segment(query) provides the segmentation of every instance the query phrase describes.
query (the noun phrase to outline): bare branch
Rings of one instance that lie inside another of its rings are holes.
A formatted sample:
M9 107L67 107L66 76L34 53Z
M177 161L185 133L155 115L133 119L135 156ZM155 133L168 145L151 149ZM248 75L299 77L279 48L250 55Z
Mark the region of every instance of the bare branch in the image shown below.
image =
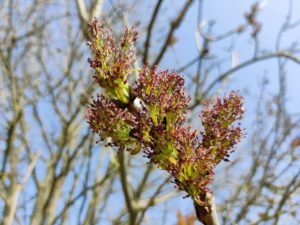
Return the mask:
M163 44L161 49L153 64L154 65L158 65L163 57L167 49L171 42L171 40L175 31L180 25L186 14L193 2L193 0L187 0L184 5L180 12L179 12L177 17L171 22L170 28L164 43Z
M155 7L153 12L152 15L150 22L148 26L146 40L144 46L143 64L146 64L148 60L148 54L150 46L151 39L153 27L157 18L158 14L158 13L163 2L163 0L158 0Z

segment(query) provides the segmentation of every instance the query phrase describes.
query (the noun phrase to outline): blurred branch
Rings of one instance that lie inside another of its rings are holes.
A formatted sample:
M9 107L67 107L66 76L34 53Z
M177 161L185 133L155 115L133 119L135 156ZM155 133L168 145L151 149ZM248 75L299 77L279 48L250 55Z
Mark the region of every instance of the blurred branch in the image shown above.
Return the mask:
M166 184L170 182L170 176L169 176L159 185L153 195L147 200L139 203L139 207L143 210L140 211L142 211L137 224L141 224L145 215L146 212L149 207L158 203L159 202L163 202L170 198L173 194L172 191L169 195L161 196L163 197L158 197L158 196L162 189Z
M5 208L5 215L1 224L4 225L12 225L14 221L14 216L15 216L19 198L19 196L22 190L26 184L36 164L37 160L40 157L38 156L34 156L31 161L26 170L21 183L12 183L9 188L9 192L10 196L9 197L8 203Z
M158 55L153 64L154 66L159 64L171 42L172 39L175 31L180 25L184 18L188 10L192 4L193 2L193 0L187 0L184 5L180 12L179 12L177 17L171 22L170 28L164 43L161 48Z
M296 64L300 64L300 59L288 52L283 51L279 51L279 52L270 53L260 56L258 56L242 63L234 67L223 73L214 80L211 83L205 91L202 96L202 98L205 98L215 86L217 84L221 82L233 73L238 71L246 67L255 63L274 58L286 58L296 63Z
M129 224L131 225L135 225L136 223L136 219L137 213L135 207L135 202L133 192L129 182L128 183L127 177L128 173L126 169L125 160L125 150L121 150L118 152L119 170L121 180L122 188L125 200L125 201L129 215Z
M87 24L89 22L90 18L90 15L89 17L88 12L86 6L84 2L84 0L76 0L77 8L81 24Z
M12 154L13 146L13 142L15 138L16 133L16 129L17 125L21 119L22 115L22 111L20 110L17 112L15 112L16 114L12 121L10 122L8 130L6 145L5 151L3 157L2 167L1 174L6 174L6 168L9 157L12 157L11 152Z
M103 1L105 0L94 0L89 11L88 12L87 7L85 4L84 0L76 0L77 11L79 16L80 22L81 27L83 35L84 35L85 39L88 39L88 29L87 31L88 24L93 17L100 17L101 11L103 5Z
M88 186L81 190L81 192L74 197L74 198L70 200L66 203L64 208L63 209L55 218L52 223L52 225L56 224L56 223L62 216L65 211L73 205L82 197L87 194L90 190L94 190L97 188L101 187L108 179L111 176L112 172L111 168L107 168L109 169L107 170L104 177L99 181L90 186Z
M277 225L282 212L282 209L286 201L290 198L291 194L297 190L300 187L300 183L298 178L300 177L300 170L298 170L298 171L296 174L286 187L284 192L282 196L274 213L275 220L273 224L276 225ZM298 184L297 182L298 180Z
M95 17L99 17L101 15L101 11L103 6L104 0L94 0L91 5L91 18Z
M150 46L151 39L153 27L155 22L156 21L159 10L163 2L163 0L158 0L155 7L153 12L152 15L150 22L148 26L146 40L144 46L143 64L146 64L148 60L148 54Z
M147 181L150 175L153 171L154 167L152 164L148 164L147 167L147 168L143 176L143 178L139 185L138 186L138 187L135 193L135 199L139 199L141 196L147 183Z

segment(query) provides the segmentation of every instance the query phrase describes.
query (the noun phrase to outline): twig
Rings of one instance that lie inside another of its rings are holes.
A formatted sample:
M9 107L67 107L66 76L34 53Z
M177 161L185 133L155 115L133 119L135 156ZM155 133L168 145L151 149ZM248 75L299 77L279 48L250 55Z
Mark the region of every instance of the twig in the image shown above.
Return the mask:
M119 154L118 152L119 167L119 171L121 180L122 188L124 195L126 205L128 212L130 216L130 225L135 225L136 217L136 212L134 206L134 200L132 191L129 186L129 184L127 178L127 174L125 162L125 154L123 149L120 149Z
M167 37L159 53L159 54L153 64L153 65L157 65L159 64L167 49L170 44L172 37L173 39L173 34L176 29L178 28L182 21L187 11L193 2L193 0L187 0L181 11L175 19L171 22L171 26L167 35Z
M279 51L277 52L269 53L264 55L253 58L240 64L235 67L230 69L222 74L212 82L203 94L203 98L205 98L216 84L222 81L228 77L226 76L228 76L237 71L243 69L243 68L258 62L274 58L286 58L298 64L300 64L300 59L293 55L287 52L283 51Z
M152 32L153 27L158 14L160 8L162 4L163 0L158 0L157 2L151 18L147 31L147 35L146 40L144 46L143 64L146 64L148 59L148 53L150 46L150 44Z
M196 213L198 220L204 224L205 225L219 225L219 224L217 216L216 207L214 199L214 196L210 193L206 193L206 195L205 197L207 201L207 205L206 206L202 206L195 202L194 201L194 205Z

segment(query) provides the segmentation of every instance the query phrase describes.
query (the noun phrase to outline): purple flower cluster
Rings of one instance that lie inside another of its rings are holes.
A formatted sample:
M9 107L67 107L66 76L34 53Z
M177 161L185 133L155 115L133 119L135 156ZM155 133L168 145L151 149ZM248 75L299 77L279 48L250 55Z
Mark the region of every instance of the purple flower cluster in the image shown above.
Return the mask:
M202 122L204 128L204 132L201 132L203 138L202 143L203 148L208 149L213 158L215 164L219 163L222 160L228 161L229 153L231 153L234 146L239 142L243 135L243 133L240 127L240 122L237 127L231 125L236 121L241 120L244 112L243 99L239 96L237 92L232 92L227 96L222 99L221 98L217 98L212 106L207 105L201 114Z
M171 72L167 70L158 72L156 68L151 69L145 65L139 74L139 78L136 86L134 89L138 97L141 98L148 108L150 116L155 126L159 125L164 121L167 126L167 130L170 123L181 124L184 120L190 98L186 96L184 88L184 79L180 76L174 72Z
M131 130L137 126L137 118L126 108L120 108L117 104L110 100L106 97L102 95L97 95L97 97L93 98L93 102L91 103L87 112L87 116L90 126L94 132L99 134L100 140L104 141L105 138L111 138L109 145L110 144L119 148L125 148L130 149L136 148L137 145L140 149L139 143L137 139L130 136Z
M144 155L149 158L150 163L156 164L160 168L169 172L173 177L177 188L184 191L200 204L205 204L204 195L208 190L207 186L212 180L215 166L222 160L228 160L229 154L243 136L240 124L234 126L235 122L241 119L243 114L243 99L234 91L222 99L217 98L213 104L205 106L201 114L203 129L200 133L185 125L190 97L186 95L183 78L175 72L166 70L162 71L145 66L139 70L138 79L132 86L128 84L128 76L132 75L134 60L133 47L137 34L133 29L127 29L118 47L109 31L97 20L93 20L89 26L90 38L89 45L92 49L93 57L89 59L90 65L95 71L95 81L104 89L104 93L94 98L87 111L87 119L92 130L100 136L100 140L110 139L109 144L120 150L126 150L133 154L143 151Z
M129 103L129 93L128 76L132 74L133 70L132 66L135 60L134 43L137 37L137 33L134 28L127 29L120 44L117 45L110 31L102 26L104 25L94 18L89 26L89 32L90 40L88 43L92 51L92 58L87 59L90 65L95 71L94 78L99 85L105 89L107 95L112 99L121 101L123 103Z

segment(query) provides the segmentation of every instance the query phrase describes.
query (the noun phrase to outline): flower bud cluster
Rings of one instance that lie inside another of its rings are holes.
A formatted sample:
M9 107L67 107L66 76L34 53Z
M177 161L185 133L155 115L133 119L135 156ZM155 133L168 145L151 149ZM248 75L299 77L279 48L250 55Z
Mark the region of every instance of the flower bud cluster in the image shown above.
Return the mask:
M223 99L219 98L216 99L211 107L207 105L201 114L202 122L204 129L201 133L203 138L202 141L202 147L209 150L215 164L218 164L221 160L228 161L229 153L231 153L235 145L239 142L243 135L243 133L240 127L240 123L238 123L238 126L232 126L233 123L242 119L243 113L244 113L243 100L240 95L236 92L231 92L229 95L224 97Z
M111 138L109 145L116 146L116 147L121 148L133 149L137 147L140 148L138 140L130 136L131 130L137 126L137 118L126 108L120 108L117 104L110 100L106 97L102 95L97 95L97 97L93 98L93 102L91 103L87 112L87 116L89 124L91 128L94 132L99 134L101 140L104 141L105 138Z
M158 72L156 68L151 69L145 65L139 74L139 78L137 82L135 89L136 94L141 98L148 107L149 112L150 116L153 121L154 125L157 126L160 124L165 123L167 130L169 127L170 123L181 124L184 120L190 98L186 96L184 88L184 79L180 76L174 72L166 70Z
M206 105L201 114L203 129L200 133L185 124L190 98L186 93L184 87L184 79L174 71L159 71L146 66L139 70L139 77L134 84L130 86L127 81L132 72L134 62L133 53L133 45L136 39L136 32L132 29L127 29L118 47L109 31L97 20L93 20L89 27L90 37L89 45L92 50L93 56L89 61L91 67L95 69L95 80L104 90L104 94L94 98L88 109L87 119L92 130L100 136L100 140L110 139L110 145L114 146L119 150L126 150L133 154L143 151L144 156L148 157L150 162L167 171L173 176L176 187L185 192L200 204L205 204L204 195L208 190L207 186L212 182L215 166L223 160L228 160L229 153L240 140L243 134L239 124L234 126L235 122L241 119L243 114L243 99L236 92L232 92L223 99L217 98L212 106ZM137 102L140 107L135 107Z
M127 29L120 44L118 46L115 40L112 36L111 32L107 29L97 20L93 19L89 26L90 41L88 43L92 51L92 57L87 60L95 71L94 77L96 81L101 87L105 89L107 95L112 99L120 101L125 104L129 102L129 93L128 76L132 75L133 70L132 66L135 60L134 43L136 41L137 33L134 28Z

